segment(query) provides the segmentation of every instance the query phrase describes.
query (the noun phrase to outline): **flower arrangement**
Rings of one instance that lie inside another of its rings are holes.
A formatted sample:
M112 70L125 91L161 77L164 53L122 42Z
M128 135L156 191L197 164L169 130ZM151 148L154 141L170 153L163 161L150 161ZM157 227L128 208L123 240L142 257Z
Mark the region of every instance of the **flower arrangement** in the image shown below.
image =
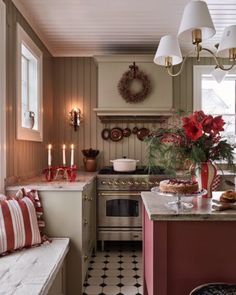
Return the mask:
M148 161L147 166L150 174L152 169L156 164L157 159L159 160L159 164L163 166L170 171L175 171L176 167L181 167L183 169L185 164L199 164L203 162L219 160L226 160L229 165L233 165L233 146L228 143L226 139L223 139L220 133L224 128L225 123L221 116L215 116L207 115L202 111L198 111L182 118L183 127L177 127L166 129L162 128L150 134L150 136L146 139L148 155Z

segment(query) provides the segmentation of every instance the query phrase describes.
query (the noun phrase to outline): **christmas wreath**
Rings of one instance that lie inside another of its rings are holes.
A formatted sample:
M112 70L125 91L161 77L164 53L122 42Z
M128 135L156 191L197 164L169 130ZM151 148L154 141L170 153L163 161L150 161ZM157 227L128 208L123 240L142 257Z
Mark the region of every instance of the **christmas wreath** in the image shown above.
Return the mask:
M131 103L137 103L142 101L148 96L151 91L151 83L147 75L143 72L138 69L134 61L133 65L129 66L130 70L126 71L122 76L118 84L118 90L120 94L125 100L126 102ZM141 90L137 92L132 91L131 86L131 85L134 80L138 81L141 85Z

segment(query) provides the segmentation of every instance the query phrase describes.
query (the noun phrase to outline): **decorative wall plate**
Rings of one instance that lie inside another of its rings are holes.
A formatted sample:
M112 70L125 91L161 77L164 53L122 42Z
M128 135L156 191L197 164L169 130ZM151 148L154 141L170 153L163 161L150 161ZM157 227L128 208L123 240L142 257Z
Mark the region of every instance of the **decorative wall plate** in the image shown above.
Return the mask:
M125 137L129 137L131 134L131 129L127 127L127 129L126 127L123 131L123 136Z
M103 140L108 140L110 137L110 129L105 128L104 130L103 128L101 135Z
M136 127L135 126L132 130L133 135L134 134L137 134L139 129Z
M146 128L142 128L138 130L137 135L138 139L142 141L149 135L150 131L150 130Z
M110 138L111 140L116 142L121 140L123 137L123 130L120 128L116 127L116 128L111 129L110 134Z

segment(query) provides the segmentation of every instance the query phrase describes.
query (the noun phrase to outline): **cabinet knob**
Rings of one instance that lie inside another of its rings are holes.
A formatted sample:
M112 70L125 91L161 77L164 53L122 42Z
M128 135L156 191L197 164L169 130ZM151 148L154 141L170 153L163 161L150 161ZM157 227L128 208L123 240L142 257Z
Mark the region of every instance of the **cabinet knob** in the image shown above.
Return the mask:
M88 259L88 255L84 255L84 261L87 261Z
M88 200L88 196L86 195L84 195L83 199L86 200Z
M88 224L88 220L86 219L84 219L83 224L86 225Z

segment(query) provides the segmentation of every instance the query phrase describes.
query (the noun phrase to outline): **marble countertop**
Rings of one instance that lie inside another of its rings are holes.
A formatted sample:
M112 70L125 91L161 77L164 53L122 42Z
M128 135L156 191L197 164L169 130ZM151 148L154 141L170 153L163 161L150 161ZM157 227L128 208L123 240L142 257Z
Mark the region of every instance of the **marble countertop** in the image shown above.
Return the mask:
M83 172L78 172L77 178L74 182L70 182L66 180L57 180L50 182L46 181L44 176L41 176L29 179L25 181L19 182L12 185L10 185L6 187L6 191L15 191L21 189L22 187L31 189L35 189L39 191L83 191L87 185L91 183L96 177L97 173Z
M208 199L200 197L194 197L190 199L193 204L195 206L191 209L184 211L182 210L178 212L178 210L175 211L167 208L166 203L170 201L173 201L177 198L173 197L163 196L155 193L149 192L142 192L142 197L143 203L150 220L163 221L207 221L205 220L214 221L236 221L236 210L216 211L212 210L212 199ZM213 192L213 199L219 199L222 192Z

